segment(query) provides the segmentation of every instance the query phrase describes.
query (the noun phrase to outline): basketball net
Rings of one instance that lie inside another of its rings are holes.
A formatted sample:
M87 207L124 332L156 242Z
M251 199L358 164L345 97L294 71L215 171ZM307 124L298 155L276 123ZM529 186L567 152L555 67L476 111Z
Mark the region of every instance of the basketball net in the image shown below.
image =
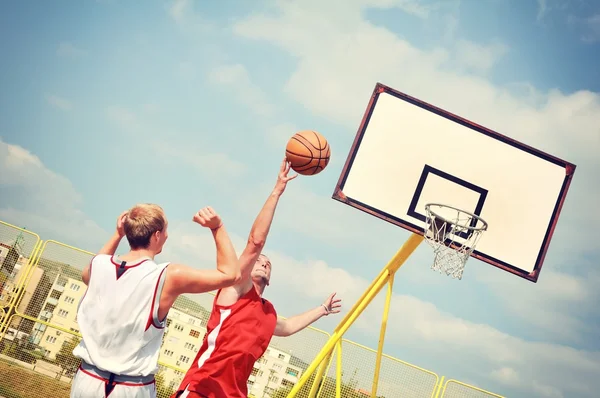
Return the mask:
M432 269L439 272L460 280L466 263L488 225L483 219L471 213L453 207L440 204L427 204L425 208L426 212L426 221L424 237L427 242L433 249L435 255Z

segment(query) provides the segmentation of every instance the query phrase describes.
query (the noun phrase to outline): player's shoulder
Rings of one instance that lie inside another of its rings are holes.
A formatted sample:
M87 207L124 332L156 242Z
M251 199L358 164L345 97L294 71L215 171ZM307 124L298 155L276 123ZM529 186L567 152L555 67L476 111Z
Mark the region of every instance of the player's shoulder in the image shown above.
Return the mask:
M109 254L105 254L99 253L100 254L96 254L91 258L90 262L96 262L100 261L109 262L113 259L113 256Z

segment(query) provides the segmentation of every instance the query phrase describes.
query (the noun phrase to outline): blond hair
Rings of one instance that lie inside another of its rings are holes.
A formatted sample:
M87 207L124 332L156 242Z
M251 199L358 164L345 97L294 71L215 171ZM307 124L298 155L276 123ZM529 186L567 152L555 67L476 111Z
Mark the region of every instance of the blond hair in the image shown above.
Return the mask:
M143 249L148 248L150 241L152 235L158 231L163 231L166 224L166 218L163 209L159 206L155 204L138 204L129 210L124 221L124 230L131 249Z

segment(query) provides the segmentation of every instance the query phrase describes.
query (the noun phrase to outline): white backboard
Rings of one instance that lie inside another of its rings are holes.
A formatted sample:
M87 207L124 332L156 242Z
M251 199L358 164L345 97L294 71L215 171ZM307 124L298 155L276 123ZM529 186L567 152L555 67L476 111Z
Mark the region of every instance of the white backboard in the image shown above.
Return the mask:
M456 116L385 86L377 84L335 190L333 198L416 233L423 234L426 203L440 203L456 207L478 215L488 223L488 229L482 236L472 256L533 282L537 281L545 256L575 169L574 165Z

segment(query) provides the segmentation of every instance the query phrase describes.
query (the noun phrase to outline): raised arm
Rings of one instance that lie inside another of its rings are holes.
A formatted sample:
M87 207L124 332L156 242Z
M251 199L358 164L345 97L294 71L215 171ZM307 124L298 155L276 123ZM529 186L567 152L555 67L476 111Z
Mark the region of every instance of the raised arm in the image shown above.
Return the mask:
M278 319L274 334L278 336L286 337L296 333L301 330L307 327L322 317L334 313L340 313L341 299L335 299L335 293L332 293L322 305L295 316L285 319Z
M297 177L298 173L292 176L288 176L290 169L290 165L285 158L282 162L276 184L273 190L266 201L254 222L251 229L246 246L240 257L240 267L241 279L238 286L241 290L245 290L253 283L250 276L254 265L258 257L261 253L265 245L273 219L276 207L281 196L285 190L287 182Z
M216 245L216 269L197 269L181 264L171 264L167 270L167 275L161 298L161 306L163 296L167 302L169 297L173 303L179 295L187 293L202 293L215 290L235 284L240 280L240 268L236 253L225 227L220 218L211 207L206 207L194 216L194 221L205 227L210 228Z
M97 254L101 254L114 255L119 245L122 238L125 234L124 229L124 220L127 214L127 210L118 217L117 221L117 225L116 229L114 233L103 247L99 250ZM89 283L90 273L90 263L82 270L82 280L86 285Z

